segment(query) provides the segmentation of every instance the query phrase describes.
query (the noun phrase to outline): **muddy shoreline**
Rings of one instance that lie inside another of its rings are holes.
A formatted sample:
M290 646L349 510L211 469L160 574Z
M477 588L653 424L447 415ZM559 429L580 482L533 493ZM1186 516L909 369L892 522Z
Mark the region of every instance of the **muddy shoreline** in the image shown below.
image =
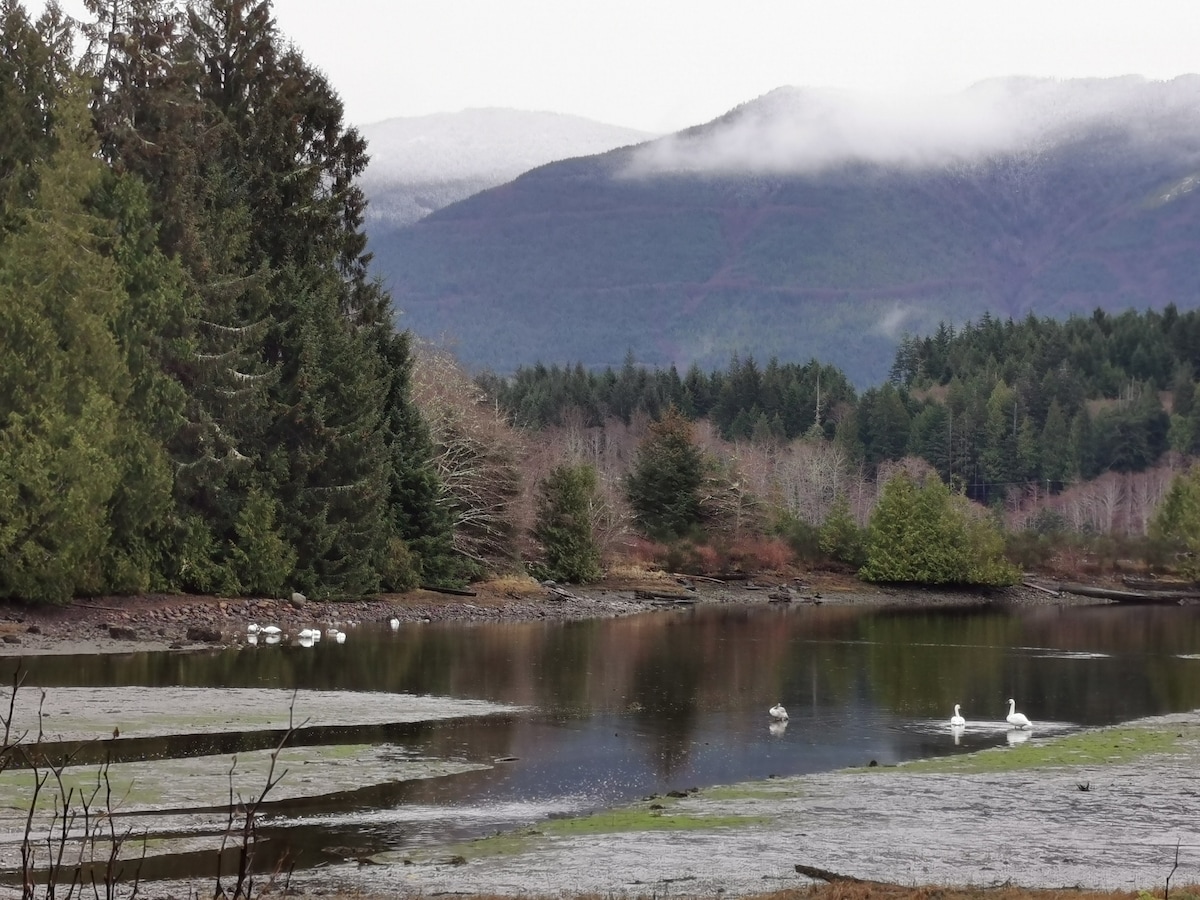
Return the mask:
M747 896L811 883L795 871L796 863L890 883L1141 889L1160 885L1180 853L1176 884L1200 881L1200 813L1195 805L1194 774L1200 764L1200 711L1134 723L1173 738L1172 750L1112 761L1016 765L1009 770L922 769L916 765L842 771L706 789L672 800L648 797L642 805L666 818L729 820L727 825L674 828L669 822L602 833L553 835L533 826L514 836L531 844L490 852L487 843L424 854L400 851L296 873L292 887L308 895L342 892L380 897L439 894L661 896ZM423 591L348 603L205 597L92 598L56 608L0 606L0 655L196 650L244 642L247 624L272 622L292 631L311 625L382 622L508 622L625 616L685 603L868 605L882 607L1096 604L1094 599L1052 596L1025 588L974 592L879 588L834 575L719 583L663 577L614 580L585 589L530 584L477 586L473 597ZM994 755L1036 751L1054 739L1046 735L1021 747L979 751ZM67 723L77 731L87 725L73 708ZM199 628L217 636L212 642L188 638ZM74 708L107 709L111 704L78 701ZM501 834L501 846L515 839Z
M722 582L650 573L640 577L613 578L585 587L500 582L474 585L470 597L421 590L354 601L323 602L304 599L239 598L181 595L149 595L79 599L62 606L30 606L0 603L0 656L204 649L245 642L248 624L276 624L287 634L308 627L327 627L386 622L514 622L544 620L563 621L631 615L683 603L771 603L899 606L973 605L994 603L1048 605L1099 601L1067 597L1057 598L1019 586L997 590L947 590L871 586L849 576L819 573L793 578L764 577Z
M413 860L402 868L403 888L397 889L393 867L353 872L353 885L366 893L553 895L651 896L747 896L813 884L794 867L801 864L859 878L899 885L940 885L1137 891L1160 888L1170 874L1174 886L1200 882L1194 776L1200 756L1200 711L1139 720L1123 728L1178 735L1171 751L1106 764L1021 761L1020 752L1003 747L978 752L1014 759L1012 769L999 771L922 770L919 765L842 771L704 790L676 802L663 816L741 816L759 824L680 831L668 827L555 838L529 830L532 849L493 853L462 846L462 863L443 855ZM308 886L349 889L346 870L307 874ZM1118 735L1118 729L1097 729L1094 736Z

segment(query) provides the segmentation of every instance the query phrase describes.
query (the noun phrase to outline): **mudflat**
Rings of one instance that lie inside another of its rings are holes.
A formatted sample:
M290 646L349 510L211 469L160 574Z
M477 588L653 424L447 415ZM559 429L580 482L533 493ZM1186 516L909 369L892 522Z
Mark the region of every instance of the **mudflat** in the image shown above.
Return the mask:
M1120 726L949 758L712 788L676 798L648 798L638 805L572 822L554 822L424 855L398 853L377 861L408 864L310 874L319 884L381 893L553 895L753 895L813 883L795 870L798 864L861 878L901 885L1151 890L1200 882L1200 798L1194 778L1200 764L1200 712L1140 720Z

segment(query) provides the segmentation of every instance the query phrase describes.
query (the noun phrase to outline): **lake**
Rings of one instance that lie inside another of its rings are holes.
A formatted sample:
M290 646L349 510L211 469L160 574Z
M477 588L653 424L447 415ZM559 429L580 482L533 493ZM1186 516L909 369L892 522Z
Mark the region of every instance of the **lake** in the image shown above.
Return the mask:
M200 877L213 865L208 848L225 827L235 754L238 796L253 797L267 777L269 755L289 722L300 724L276 772L284 775L262 808L262 866L273 857L300 868L413 848L414 852L556 816L580 814L657 793L968 751L1200 706L1200 607L1044 606L905 609L764 605L709 605L586 622L348 627L346 643L248 645L219 651L28 657L20 661L26 679L20 693L27 729L40 687L45 740L72 752L82 779L107 757L131 832L176 845L143 871L145 878ZM1034 725L1016 733L1005 722L1010 697ZM947 724L957 702L969 725L956 735ZM790 713L786 724L772 722L766 710L779 701ZM19 773L5 772L11 790L20 792ZM16 660L6 659L4 677L10 684Z

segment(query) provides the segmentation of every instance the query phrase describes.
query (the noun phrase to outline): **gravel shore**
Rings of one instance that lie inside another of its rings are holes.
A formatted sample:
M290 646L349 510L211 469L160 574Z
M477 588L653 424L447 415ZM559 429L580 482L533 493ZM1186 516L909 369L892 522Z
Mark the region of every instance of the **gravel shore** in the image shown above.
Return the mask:
M702 579L649 573L638 577L611 578L587 587L561 586L514 579L473 585L469 594L459 595L422 590L351 601L312 601L305 599L237 598L185 595L148 595L78 599L64 606L28 606L0 603L0 657L44 653L91 653L221 646L243 642L249 623L274 624L289 632L308 627L386 621L394 617L403 622L459 622L573 620L629 615L683 603L768 603L929 606L996 603L1040 605L1098 601L1055 597L1020 586L999 590L941 590L870 585L849 576L821 572L789 577L763 576L741 580Z

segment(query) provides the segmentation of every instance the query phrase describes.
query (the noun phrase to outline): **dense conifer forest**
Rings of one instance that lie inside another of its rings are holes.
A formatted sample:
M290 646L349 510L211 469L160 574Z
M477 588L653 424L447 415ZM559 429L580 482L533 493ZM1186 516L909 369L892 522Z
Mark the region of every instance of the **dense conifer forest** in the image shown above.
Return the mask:
M1110 472L1140 472L1154 466L1169 450L1186 457L1200 451L1200 405L1195 374L1200 366L1200 314L1168 308L1162 312L1095 313L1062 321L1031 316L1019 322L986 317L957 329L943 323L931 337L906 336L900 343L888 382L857 395L841 371L814 361L803 366L734 358L727 369L705 373L694 367L681 377L675 369L646 371L629 359L623 369L591 373L582 369L538 366L520 369L511 380L482 376L479 384L494 395L516 422L534 428L560 423L574 414L594 426L613 416L627 422L638 412L657 419L669 405L692 419L708 419L727 441L784 442L806 436L836 441L874 473L883 464L914 456L925 460L946 482L958 482L971 498L990 504L1040 484L1055 489Z
M469 573L452 547L451 521L440 499L428 433L410 397L410 337L393 326L390 299L371 278L362 224L365 200L355 181L367 162L365 143L345 122L335 89L276 30L268 3L216 0L181 7L157 0L88 0L93 20L78 28L52 4L36 22L13 0L0 6L0 368L0 596L57 602L74 594L174 590L229 593L279 593L286 588L343 596L460 579Z

